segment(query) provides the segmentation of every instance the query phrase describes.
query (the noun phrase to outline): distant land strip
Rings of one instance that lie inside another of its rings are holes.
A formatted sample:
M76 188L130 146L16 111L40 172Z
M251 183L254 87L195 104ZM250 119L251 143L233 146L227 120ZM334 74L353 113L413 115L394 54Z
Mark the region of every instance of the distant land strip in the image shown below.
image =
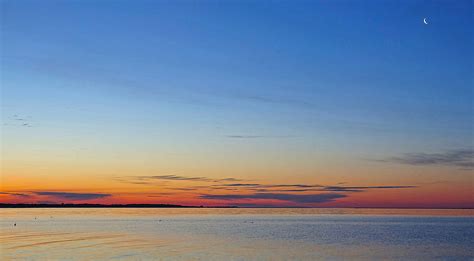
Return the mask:
M204 206L188 206L169 204L109 204L51 204L20 204L0 203L0 208L204 208ZM237 206L225 206L220 208L237 208Z

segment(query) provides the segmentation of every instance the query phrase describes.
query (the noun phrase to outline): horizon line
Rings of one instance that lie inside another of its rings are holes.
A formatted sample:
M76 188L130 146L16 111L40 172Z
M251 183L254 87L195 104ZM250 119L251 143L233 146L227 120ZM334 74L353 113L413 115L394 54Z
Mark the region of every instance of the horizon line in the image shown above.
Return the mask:
M287 209L296 208L304 208L313 209L317 208L322 209L422 209L427 210L431 209L434 210L438 209L442 210L453 209L474 209L474 207L401 207L382 207L384 206L376 207L359 207L355 206L351 207L347 206L335 207L326 207L290 206L250 206L252 207L230 205L228 206L207 206L203 205L195 206L191 206L175 204L142 204L138 203L126 204L106 204L84 203L75 204L77 203L0 203L0 208L289 208Z

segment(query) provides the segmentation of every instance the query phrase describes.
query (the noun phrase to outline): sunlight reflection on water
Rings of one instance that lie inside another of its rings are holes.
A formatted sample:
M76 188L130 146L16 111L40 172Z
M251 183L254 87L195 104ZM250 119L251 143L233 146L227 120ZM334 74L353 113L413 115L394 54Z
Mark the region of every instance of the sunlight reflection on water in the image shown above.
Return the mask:
M401 210L361 209L0 209L0 254L3 259L140 259L160 259L240 260L257 259L271 260L336 258L345 259L377 259L381 258L398 259L427 259L438 258L473 259L474 251L470 248L474 243L474 219L472 210Z

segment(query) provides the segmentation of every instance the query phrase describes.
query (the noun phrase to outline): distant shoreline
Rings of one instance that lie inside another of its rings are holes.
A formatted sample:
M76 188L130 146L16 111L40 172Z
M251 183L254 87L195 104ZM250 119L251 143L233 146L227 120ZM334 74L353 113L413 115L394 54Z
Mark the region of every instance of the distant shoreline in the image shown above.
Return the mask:
M265 209L270 207L249 207L229 206L189 206L173 204L106 204L71 204L67 203L61 204L20 204L0 203L0 208L261 208ZM405 207L407 208L399 207L395 208L391 207L323 207L326 209L420 209L433 210L437 209L442 210L470 210L474 209L474 208L426 208L420 207L416 208L412 207ZM271 207L272 208L322 208L320 207Z
M0 208L206 208L203 206L189 206L170 204L109 204L51 204L18 204L0 203ZM223 207L216 207L219 208L238 208L235 206L225 206Z

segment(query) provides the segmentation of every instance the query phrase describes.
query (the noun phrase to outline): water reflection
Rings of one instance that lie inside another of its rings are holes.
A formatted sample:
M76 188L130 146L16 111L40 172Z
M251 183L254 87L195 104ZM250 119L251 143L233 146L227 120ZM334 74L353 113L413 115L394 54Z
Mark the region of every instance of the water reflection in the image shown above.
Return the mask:
M0 209L0 259L116 259L150 259L181 260L196 259L201 260L258 259L285 260L289 259L310 260L329 257L351 259L355 258L366 259L392 258L399 259L452 258L471 259L474 255L470 247L474 244L473 210L390 210L368 209L98 209Z

